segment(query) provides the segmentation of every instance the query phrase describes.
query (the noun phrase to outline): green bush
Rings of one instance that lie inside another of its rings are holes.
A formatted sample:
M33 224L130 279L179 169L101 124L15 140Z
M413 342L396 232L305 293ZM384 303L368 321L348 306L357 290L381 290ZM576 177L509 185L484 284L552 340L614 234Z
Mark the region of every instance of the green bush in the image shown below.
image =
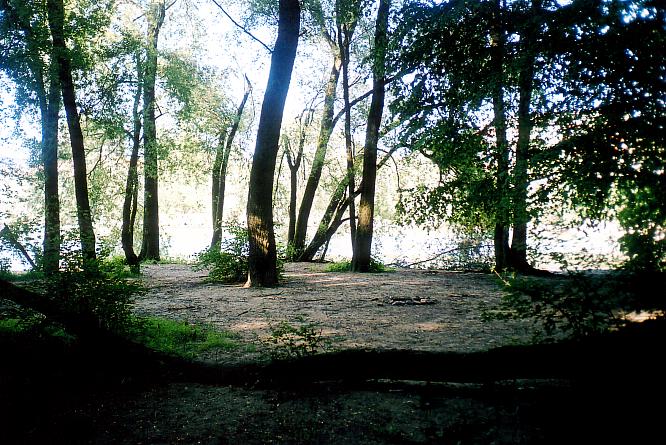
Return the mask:
M236 224L228 224L223 227L230 235L221 241L219 248L210 248L201 252L197 255L196 264L193 266L195 270L209 270L208 278L210 281L226 283L239 283L243 282L247 279L249 268L249 247L248 232L246 227ZM277 265L278 273L281 274L284 267L284 251L278 247L278 254Z
M197 255L197 262L194 266L195 270L200 270L209 269L209 279L213 281L227 283L236 283L244 281L247 277L248 271L248 258L249 254L248 233L246 228L236 224L226 224L225 229L231 236L226 238L221 242L219 250L216 248L211 248L202 252Z
M498 307L484 312L484 319L531 319L536 323L535 340L549 341L559 337L567 336L576 338L604 333L625 323L620 313L629 303L630 298L618 281L609 277L591 276L573 272L570 276L557 278L515 277L505 281L507 293Z
M297 358L315 354L321 350L329 346L328 340L323 336L321 330L314 324L310 323L306 323L296 326L284 321L274 325L269 326L271 334L267 342L271 348L270 354L273 359L280 359Z
M336 262L332 263L326 267L325 272L347 272L351 271L351 261L346 260L344 261ZM369 265L369 273L381 273L394 272L395 269L388 267L380 261L376 260L372 258Z
M144 290L138 283L126 280L124 271L120 273L117 268L108 266L102 258L92 261L84 261L80 251L69 251L62 254L62 266L59 273L45 279L42 290L68 313L77 314L84 318L93 318L102 328L121 333L130 329L133 322L132 311L132 303L135 296Z

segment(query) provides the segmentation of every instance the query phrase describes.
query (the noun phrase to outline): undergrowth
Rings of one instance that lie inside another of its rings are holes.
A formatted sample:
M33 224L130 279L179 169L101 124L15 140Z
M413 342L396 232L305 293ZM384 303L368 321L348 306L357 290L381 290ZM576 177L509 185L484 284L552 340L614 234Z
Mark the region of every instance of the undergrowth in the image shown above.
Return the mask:
M347 272L351 271L351 261L347 260L332 263L327 266L325 270L327 272ZM377 260L371 258L368 272L373 273L382 273L395 272L395 269L389 267Z
M130 333L130 337L152 349L174 355L191 358L202 352L215 349L227 351L233 350L239 347L239 335L231 332L218 330L208 326L192 324L164 318L149 317L138 319L134 330Z

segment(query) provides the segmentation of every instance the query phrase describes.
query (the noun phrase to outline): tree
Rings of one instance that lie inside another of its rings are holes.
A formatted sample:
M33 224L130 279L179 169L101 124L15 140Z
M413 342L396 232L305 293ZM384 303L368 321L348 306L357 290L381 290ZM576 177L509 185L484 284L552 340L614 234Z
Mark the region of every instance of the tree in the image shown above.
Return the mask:
M65 14L63 0L47 0L48 20L53 46L53 58L58 67L58 74L71 142L74 169L75 191L77 206L77 216L79 228L82 252L86 260L92 260L96 259L95 246L95 236L93 228L91 211L89 202L84 141L77 107L70 55L65 40L64 30Z
M37 98L41 127L41 157L44 179L44 233L42 267L47 276L59 270L60 236L60 205L58 179L58 127L61 98L57 64L50 57L53 50L49 35L46 14L46 10L35 5L20 5L15 2L5 0L0 3L0 29L5 38L6 46L0 59L0 68L19 85L20 95L26 99L18 100L30 103L30 92L34 92Z
M377 148L384 106L385 84L385 62L388 43L388 24L390 4L390 0L381 0L377 15L373 59L373 93L367 119L366 136L363 155L363 172L360 190L359 218L352 261L352 270L360 272L367 272L370 268L374 218L374 208L377 162Z
M247 218L249 242L249 272L246 286L273 286L277 284L277 255L274 230L272 202L272 189L284 106L290 82L298 41L300 25L300 5L298 0L280 0L279 7L278 33L271 59L271 66L266 91L264 95L250 177L247 210Z
M213 234L210 249L219 248L222 236L224 201L225 197L226 181L229 158L233 142L241 120L242 114L251 90L251 85L247 76L245 78L247 87L229 129L223 130L220 135L213 166L212 179L212 201L213 223Z
M134 250L134 230L136 215L138 208L138 170L137 166L141 141L141 134L142 122L139 108L143 91L143 78L141 60L141 55L137 52L135 56L136 60L137 83L132 109L132 129L131 133L132 141L132 146L127 176L123 206L121 234L121 243L128 265L134 270L138 272L139 264L139 259Z
M335 126L334 115L335 102L337 95L337 88L344 54L349 52L349 46L357 23L361 2L357 0L350 1L340 0L335 0L335 22L337 30L337 40L335 33L330 31L323 17L319 14L315 14L320 34L329 47L333 55L333 60L324 96L324 105L316 151L298 212L293 243L293 250L297 259L304 248L310 216L316 192L318 188L325 162L329 141ZM341 38L341 31L344 26L345 38ZM345 91L348 102L348 87Z
M158 43L160 30L164 22L166 9L165 0L154 0L149 4L147 13L146 52L143 92L143 123L144 145L144 212L142 245L139 257L142 259L159 260L160 256L159 241L159 208L158 185L158 151L156 129L155 100L155 88L157 72Z

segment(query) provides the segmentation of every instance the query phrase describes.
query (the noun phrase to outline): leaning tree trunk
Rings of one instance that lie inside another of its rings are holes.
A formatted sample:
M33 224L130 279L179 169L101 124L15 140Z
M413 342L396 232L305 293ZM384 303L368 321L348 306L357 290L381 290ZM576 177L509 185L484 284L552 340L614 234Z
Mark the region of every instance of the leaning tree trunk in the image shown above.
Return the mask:
M491 58L495 80L493 84L493 99L494 121L496 136L496 148L497 170L496 184L497 190L494 238L495 270L500 272L506 269L509 263L509 227L510 223L509 202L509 149L507 138L506 113L504 99L504 54L505 50L504 33L502 22L500 0L495 1L495 15L493 25L491 29Z
M134 226L137 209L138 191L138 160L141 137L141 128L142 124L139 109L142 93L142 69L140 63L140 56L137 55L137 89L135 94L132 112L133 119L132 140L132 148L128 170L123 207L123 219L121 231L121 242L127 263L134 272L138 273L139 269L139 259L134 250Z
M54 57L58 65L59 78L70 137L74 172L75 193L77 206L77 215L83 256L86 262L96 259L95 250L95 238L89 201L84 141L77 107L69 54L64 37L64 6L62 0L47 0L49 26L52 38Z
M374 204L376 183L377 161L377 147L384 106L385 88L385 63L388 41L388 23L390 0L381 0L376 21L373 72L373 93L367 120L366 135L363 157L363 170L360 191L360 198L358 220L351 270L359 272L368 272L370 267L374 219ZM350 223L354 222L350 218Z
M337 186L322 217L317 230L313 238L298 259L300 261L313 261L315 256L321 247L330 242L331 238L342 224L345 220L344 215L351 201L353 201L361 191L357 189L351 197L347 196L346 193L348 186L348 178L346 175ZM394 152L399 148L397 144L383 157L377 165L377 170L381 169L388 161Z
M292 245L295 253L299 255L302 251L305 245L308 223L317 188L319 184L325 162L326 154L328 145L334 126L333 121L334 109L337 87L340 71L341 60L339 48L331 43L331 47L334 54L334 58L325 92L323 113L317 142L317 146L311 168L301 201L296 222Z
M237 111L229 133L226 137L226 144L224 144L225 137L221 136L213 169L213 235L210 248L219 248L222 236L223 216L228 165L229 158L233 143L251 88L250 83L246 76L246 80L248 88L245 92ZM218 169L217 176L215 171L216 165ZM223 153L219 152L223 145ZM217 187L214 186L217 179ZM218 156L220 157L218 165Z
M144 210L142 248L139 255L141 259L159 260L160 256L159 233L159 207L158 184L158 152L156 130L155 103L155 90L157 66L157 53L159 33L165 17L165 2L161 0L150 4L147 16L148 23L147 36L147 50L145 67L143 97L144 143Z
M257 139L250 176L247 210L247 217L249 244L249 272L246 286L274 286L278 283L277 264L277 255L274 230L272 192L283 112L292 72L298 42L300 26L300 4L298 0L279 0L279 11L278 34L272 56L268 82L264 97L257 135Z
M533 28L528 28L522 37L523 54L520 67L519 80L518 129L514 173L514 195L513 208L514 212L513 235L510 254L511 266L517 270L529 270L530 266L527 259L527 225L530 219L527 209L527 192L529 181L528 172L530 137L533 125L531 120L530 107L532 97L535 71L535 58L533 45L534 33ZM539 2L534 0L532 7L536 12L539 8Z

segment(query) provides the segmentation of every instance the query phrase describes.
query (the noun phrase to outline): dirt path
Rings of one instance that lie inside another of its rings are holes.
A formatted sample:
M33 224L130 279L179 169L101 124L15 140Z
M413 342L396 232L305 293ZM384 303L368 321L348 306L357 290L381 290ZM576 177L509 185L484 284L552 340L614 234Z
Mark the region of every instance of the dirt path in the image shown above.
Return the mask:
M529 322L483 322L480 317L483 307L495 305L502 296L501 288L491 275L438 271L400 270L392 273L362 274L324 272L325 265L308 263L292 263L286 265L284 285L274 289L247 289L237 286L206 283L206 271L197 272L187 265L145 265L143 282L150 290L136 302L136 309L143 314L161 316L198 323L206 323L240 334L243 340L259 344L270 335L271 326L284 321L296 326L305 323L314 323L336 348L406 349L436 351L478 351L529 339Z

